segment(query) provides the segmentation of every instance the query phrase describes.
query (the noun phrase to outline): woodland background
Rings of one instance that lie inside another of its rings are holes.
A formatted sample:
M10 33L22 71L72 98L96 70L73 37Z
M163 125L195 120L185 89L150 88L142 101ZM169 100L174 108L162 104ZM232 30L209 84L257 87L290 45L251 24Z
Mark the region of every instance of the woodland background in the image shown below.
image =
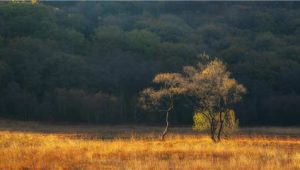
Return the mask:
M26 120L77 122L104 124L156 124L164 121L164 115L157 112L148 112L141 109L137 101L138 93L147 86L154 86L151 82L155 74L165 72L180 72L183 66L196 64L202 60L198 57L204 52L213 57L217 57L226 63L234 78L247 88L247 93L243 98L242 102L234 107L241 126L270 125L300 125L300 2L132 2L40 2L36 4L15 2L0 2L0 117L13 119ZM171 117L172 123L179 125L190 125L192 121L192 109L178 102Z

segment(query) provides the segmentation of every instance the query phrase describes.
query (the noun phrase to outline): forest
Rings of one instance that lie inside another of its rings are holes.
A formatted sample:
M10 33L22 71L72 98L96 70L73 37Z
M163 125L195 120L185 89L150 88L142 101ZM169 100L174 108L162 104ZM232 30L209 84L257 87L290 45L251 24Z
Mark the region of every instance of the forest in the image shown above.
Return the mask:
M300 2L154 2L78 2L39 2L34 4L27 2L0 2L0 117L19 120L31 120L53 122L66 122L98 124L161 124L164 120L164 115L157 111L144 110L138 100L140 92L147 87L156 87L152 80L158 73L180 73L183 67L188 65L193 66L203 62L203 54L213 58L217 58L224 62L234 78L246 87L247 91L240 103L234 104L235 112L240 126L296 126L300 124ZM182 104L186 98L181 98L174 103L174 110L170 118L172 123L178 125L191 125L194 113L192 107Z

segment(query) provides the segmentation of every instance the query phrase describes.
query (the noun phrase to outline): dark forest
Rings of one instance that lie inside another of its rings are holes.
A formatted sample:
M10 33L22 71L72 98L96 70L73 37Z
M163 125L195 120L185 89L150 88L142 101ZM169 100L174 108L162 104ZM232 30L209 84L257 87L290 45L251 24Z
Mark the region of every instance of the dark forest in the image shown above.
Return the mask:
M100 124L156 124L164 121L164 115L156 111L148 111L141 109L138 99L140 91L147 87L154 87L152 80L157 73L180 72L184 66L200 64L204 53L213 58L218 58L226 64L233 77L248 89L242 101L234 106L240 126L270 125L293 126L300 125L300 2L141 2L40 2L35 4L23 2L0 2L0 117L21 120L32 120L54 122L74 122ZM184 104L183 98L174 103L174 112L170 118L174 125L190 125L193 120L193 110Z

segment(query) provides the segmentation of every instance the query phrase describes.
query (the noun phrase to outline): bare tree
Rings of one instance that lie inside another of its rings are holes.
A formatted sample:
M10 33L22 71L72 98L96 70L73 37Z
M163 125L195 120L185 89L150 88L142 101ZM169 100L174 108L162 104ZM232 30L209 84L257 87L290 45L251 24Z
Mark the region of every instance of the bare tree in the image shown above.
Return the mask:
M140 97L139 100L144 109L156 109L161 111L165 111L166 118L165 116L166 126L161 136L162 141L165 137L168 132L169 124L169 116L172 111L173 111L174 107L174 102L177 96L184 93L185 91L184 85L183 85L185 81L183 76L181 74L177 73L163 73L155 76L153 80L153 82L161 86L160 87L160 88L156 90L152 88L148 88L144 90L140 93Z

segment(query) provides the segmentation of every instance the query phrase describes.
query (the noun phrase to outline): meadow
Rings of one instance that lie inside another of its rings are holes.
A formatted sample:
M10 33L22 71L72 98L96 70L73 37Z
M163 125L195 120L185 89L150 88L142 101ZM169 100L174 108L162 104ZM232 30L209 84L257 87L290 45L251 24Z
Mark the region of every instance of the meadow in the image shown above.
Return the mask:
M236 132L230 137L225 138L219 143L213 143L205 133L199 133L194 131L189 127L181 127L171 128L165 141L159 140L158 136L163 127L139 126L107 126L85 125L50 124L35 122L20 122L16 121L0 120L0 169L6 170L29 169L154 169L232 169L286 169L291 170L300 168L300 128L242 128Z

